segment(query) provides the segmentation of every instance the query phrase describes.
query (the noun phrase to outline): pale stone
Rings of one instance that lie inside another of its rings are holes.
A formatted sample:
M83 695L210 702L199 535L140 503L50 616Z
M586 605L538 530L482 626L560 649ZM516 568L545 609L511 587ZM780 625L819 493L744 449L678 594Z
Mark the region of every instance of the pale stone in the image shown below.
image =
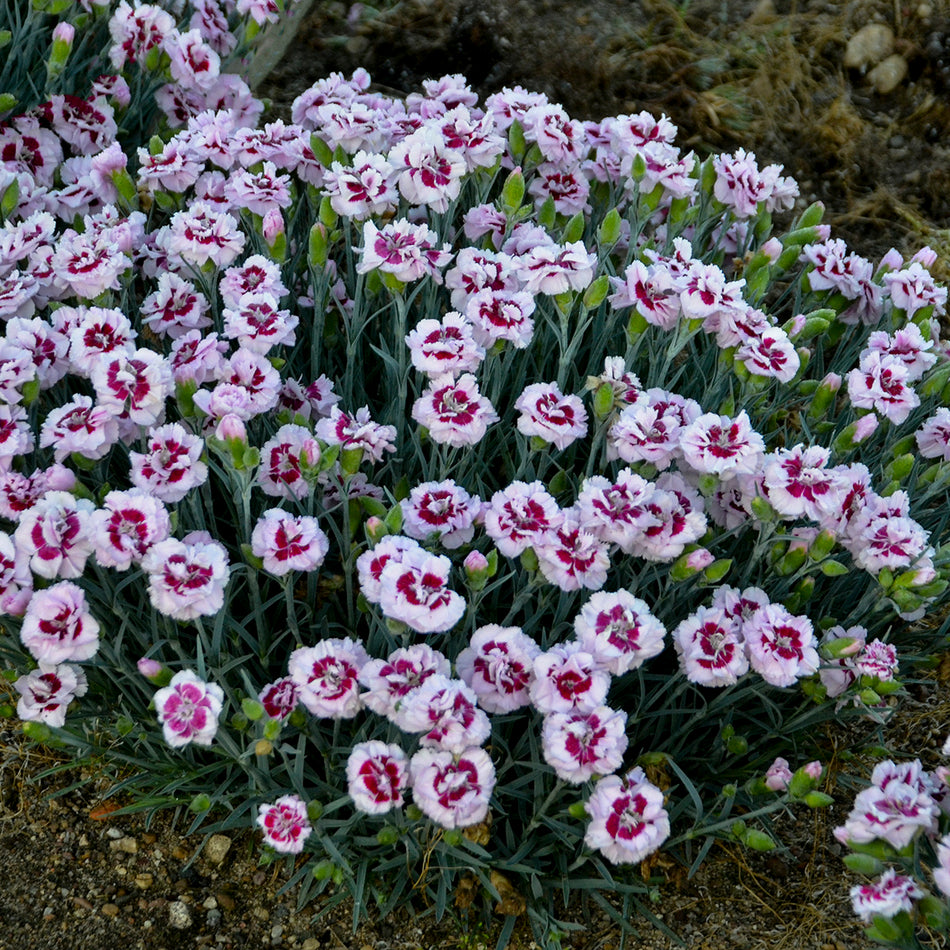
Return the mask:
M225 835L219 834L215 834L210 837L203 850L203 854L206 860L211 864L215 866L220 866L223 862L229 851L231 846L231 839Z
M873 23L863 27L849 39L844 56L844 65L848 68L858 69L864 71L883 60L893 52L894 46L894 32L887 24Z
M886 95L894 91L903 81L906 77L908 72L908 63L901 54L894 54L887 57L869 72L867 78L878 94Z

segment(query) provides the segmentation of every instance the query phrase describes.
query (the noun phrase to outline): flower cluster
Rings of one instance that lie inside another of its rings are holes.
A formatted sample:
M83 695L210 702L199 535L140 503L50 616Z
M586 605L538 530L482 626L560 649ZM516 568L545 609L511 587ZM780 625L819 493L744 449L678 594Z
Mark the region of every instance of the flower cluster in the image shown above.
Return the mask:
M932 253L868 262L831 237L818 208L798 209L795 183L743 150L702 161L674 146L674 125L641 112L582 124L544 96L508 88L480 102L461 76L444 76L402 101L374 92L365 71L325 78L296 98L290 118L258 126L261 105L223 64L237 48L234 14L265 24L278 12L269 3L195 4L187 23L159 5L120 3L108 19L113 77L86 99L61 94L0 128L0 517L0 608L20 718L94 745L103 734L161 790L170 776L199 795L220 778L229 805L251 809L272 851L314 859L318 881L355 881L399 839L427 877L470 863L481 870L537 852L541 878L587 863L636 864L669 841L672 817L721 789L720 776L776 756L755 733L765 702L778 735L804 703L819 703L812 716L882 715L898 683L903 641L894 618L917 618L946 601L950 563L943 512L950 482L950 414L943 405L950 363L939 325L947 294L931 277ZM938 832L943 796L936 777L894 766L876 778L841 832L852 845L881 839L897 850ZM133 153L119 135L121 83L157 71L161 133ZM917 901L915 889L888 877L861 894L862 907ZM765 788L795 790L795 778L779 758L764 779ZM799 213L773 236L772 215ZM155 711L143 718L143 676ZM321 827L321 799L334 809Z

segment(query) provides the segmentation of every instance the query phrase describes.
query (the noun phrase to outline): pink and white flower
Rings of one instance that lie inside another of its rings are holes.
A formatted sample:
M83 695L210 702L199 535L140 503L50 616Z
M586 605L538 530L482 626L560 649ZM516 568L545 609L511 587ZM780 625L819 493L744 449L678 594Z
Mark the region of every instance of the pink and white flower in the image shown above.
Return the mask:
M485 349L475 341L473 325L465 317L454 311L449 311L440 321L432 319L422 319L404 340L410 350L413 367L430 376L452 375L476 371L485 356Z
M919 760L902 763L885 760L876 765L871 776L871 785L856 795L854 805L844 825L834 829L835 838L846 844L866 844L875 840L884 840L898 851L911 843L919 833L936 834L940 808L933 796L934 786L932 778L923 768Z
M130 452L131 473L130 477L134 485L166 503L173 503L181 500L190 490L206 481L208 474L207 465L200 460L204 447L203 441L190 433L179 423L171 423L148 430L147 453Z
M670 829L668 814L663 806L663 793L646 779L645 773L638 767L622 777L613 775L600 779L585 807L591 819L585 835L585 844L599 851L614 864L638 863L659 848L669 835Z
M645 602L624 590L613 592L598 591L592 595L575 619L574 623L577 640L583 650L591 655L597 664L617 677L642 665L645 661L662 652L667 629L653 614Z
M475 377L470 374L464 374L456 380L447 375L434 378L413 405L411 413L413 420L425 427L434 442L459 447L474 445L485 436L488 426L498 421L498 415L489 400L480 393Z
M91 659L99 649L99 624L88 610L83 590L69 581L63 581L34 593L26 609L20 633L20 640L39 664L48 666Z
M141 348L129 354L123 353L112 356L102 356L91 368L91 379L99 405L106 407L139 425L148 426L160 424L163 420L165 412L165 401L171 393L172 385L171 369L165 358L152 350Z
M288 665L288 673L298 687L300 703L313 715L320 718L346 719L354 717L362 706L359 690L358 676L361 668L369 659L364 648L360 643L349 638L337 638L319 641L314 647L299 648L291 654Z
M307 476L307 469L313 470L320 460L321 455L318 441L306 427L289 424L281 427L276 434L261 447L261 462L257 472L257 483L266 495L291 500L305 498L312 492L312 485Z
M388 559L380 573L379 605L385 617L404 623L417 632L427 634L449 631L462 617L466 609L465 599L448 587L451 561L443 555L431 555L423 549L408 550L402 560Z
M128 570L133 563L140 563L151 545L167 539L171 533L170 517L162 501L150 493L139 488L134 488L128 491L111 491L105 497L102 508L93 512L90 519L91 529L94 539L96 560L99 564L121 571Z
M869 923L876 917L892 918L901 912L909 912L913 910L915 901L925 896L924 892L916 883L912 877L900 874L892 868L887 868L877 879L868 884L856 885L850 891L853 910L865 923Z
M346 768L349 794L357 810L365 814L380 815L402 806L408 782L409 759L399 746L374 740L355 744L349 756Z
M148 576L150 602L159 612L176 620L185 621L216 614L224 605L224 594L230 575L227 551L220 543L212 541L166 539L151 546L142 559L141 566Z
M533 545L542 575L551 583L566 591L585 589L597 590L605 584L610 563L607 544L585 527L575 509L562 512L560 523L537 538Z
M647 509L656 486L627 468L623 468L613 481L602 476L594 476L584 479L575 507L581 522L590 531L605 542L617 544L625 553L633 553L643 531L660 523Z
M397 649L385 660L372 658L360 668L358 682L368 690L362 694L364 704L378 714L386 717L406 731L403 718L405 698L429 678L437 674L446 677L450 676L451 666L446 657L426 644L414 644L409 647Z
M281 797L271 804L263 804L259 807L256 823L264 831L264 842L280 854L298 854L303 851L307 839L313 831L307 811L306 805L299 796L292 794Z
M400 727L407 731L421 734L420 743L422 747L433 747L459 754L469 747L482 745L490 735L491 727L487 714L477 706L477 696L463 681L450 679L440 673L429 677L404 697L399 711Z
M319 419L315 427L315 435L328 445L338 445L345 450L361 449L366 458L375 463L382 462L385 452L395 452L396 427L375 423L371 418L368 407L362 407L353 415L346 414L338 406L333 405L327 418Z
M518 430L527 436L536 436L562 450L579 438L583 438L587 432L587 413L580 398L572 394L564 396L555 383L539 383L528 385L515 402L515 407L520 413L517 422Z
M760 608L741 626L751 666L770 684L782 687L790 686L799 679L815 673L818 669L820 661L816 648L816 640L811 623L806 616L794 616L780 604L769 603Z
M87 559L93 550L92 528L90 522L94 506L91 501L80 499L66 491L48 491L21 515L14 535L17 548L29 562L30 569L38 576L45 578L76 578L82 575Z
M85 674L80 668L71 664L63 664L56 666L41 664L38 668L20 677L13 683L13 687L20 695L17 705L17 714L21 720L39 722L55 728L62 727L65 723L67 708L73 699L82 696L87 692L88 686Z
M495 783L495 769L488 754L481 748L468 749L459 754L422 748L411 758L409 770L414 802L429 818L446 828L463 828L483 822L488 814L490 799Z
M713 413L705 413L691 422L681 431L680 446L684 459L695 471L705 474L716 474L723 480L733 479L737 474L756 474L764 460L765 446L762 436L753 430L746 411L741 411L734 419Z
M628 743L625 732L627 713L600 706L587 712L575 710L567 713L556 713L545 716L542 731L542 751L545 761L553 768L560 779L575 784L584 784L596 775L608 775L621 767Z
M318 525L316 518L309 516L296 516L281 509L270 509L265 511L253 529L251 540L252 554L263 559L264 569L276 576L283 576L294 570L307 572L315 570L321 565L329 549L329 539Z
M720 608L702 606L675 628L672 635L682 671L690 682L709 687L722 687L734 685L749 669L749 660L745 650L739 625Z
M178 672L172 678L168 686L157 691L153 700L166 743L173 748L179 748L191 744L210 746L217 732L219 717L223 709L224 693L218 684L202 681L194 671L186 669Z
M402 283L408 283L430 275L436 283L442 283L441 269L447 265L452 255L448 244L439 247L437 234L425 225L414 225L402 218L387 224L380 230L373 221L367 221L363 227L363 246L355 251L362 256L356 272L363 274L377 269L394 275Z
M516 557L539 541L545 533L559 526L563 517L560 509L555 500L540 481L529 483L515 481L501 491L495 492L483 515L485 532L494 542L499 551L507 557Z
M266 685L259 693L258 700L264 708L265 713L271 718L282 722L288 719L297 706L299 699L299 688L292 678L287 676Z
M490 624L477 629L470 639L467 647L460 652L456 660L456 668L459 676L473 690L481 707L491 713L509 713L530 703L529 689L534 676L534 661L540 654L540 649L535 641L523 633L520 627L506 627Z
M428 482L415 486L410 492L409 497L400 502L403 519L402 530L410 537L423 542L435 535L444 547L451 550L471 541L474 531L474 525L481 515L483 504L477 496L472 496L452 479L441 482Z
M919 453L924 458L950 461L950 408L943 406L937 408L936 412L923 423L915 433L915 438Z
M534 678L529 685L529 692L532 704L542 713L562 713L574 710L589 711L603 704L611 681L610 674L597 664L593 656L578 642L569 642L556 645L547 651L538 655L534 661Z

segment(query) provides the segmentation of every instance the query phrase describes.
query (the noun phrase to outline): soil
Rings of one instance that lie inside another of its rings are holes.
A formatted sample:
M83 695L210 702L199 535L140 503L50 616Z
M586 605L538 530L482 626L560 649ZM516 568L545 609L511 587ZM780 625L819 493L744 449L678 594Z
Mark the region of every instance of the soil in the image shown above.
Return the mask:
M542 92L582 120L644 109L667 115L680 129L679 141L701 154L743 147L798 178L805 202L822 199L835 232L861 254L874 258L893 245L906 252L928 243L941 254L942 277L950 277L950 2L767 0L761 2L633 0L413 0L376 7L316 1L294 42L258 93L272 100L270 116L287 115L293 98L328 72L366 67L382 91L399 94L418 90L422 79L461 71L482 96L509 84ZM385 920L372 919L353 930L351 905L298 907L287 864L259 867L255 837L250 831L208 843L201 834L186 835L191 815L162 813L150 825L143 816L115 814L106 781L24 741L13 722L0 723L0 858L7 870L0 892L0 950L177 950L181 948L284 947L302 950L477 950L494 947L504 918L452 908L440 924L422 904ZM854 790L837 786L834 769L827 787L837 803L825 812L800 811L780 828L786 846L766 855L724 845L714 851L692 880L673 862L652 868L665 879L655 913L690 949L860 950L868 945L846 895L853 878L844 868L830 829L844 820ZM950 719L937 683L914 686L885 736L896 757L922 757L933 768ZM889 94L874 89L869 68L845 66L847 43L865 24L887 24L908 73ZM570 906L563 916L585 927L561 945L588 950L618 950L620 930L600 908ZM827 758L878 739L869 727L826 737ZM627 945L648 950L667 950L677 945L646 922ZM515 950L533 948L530 928L521 917L510 945Z

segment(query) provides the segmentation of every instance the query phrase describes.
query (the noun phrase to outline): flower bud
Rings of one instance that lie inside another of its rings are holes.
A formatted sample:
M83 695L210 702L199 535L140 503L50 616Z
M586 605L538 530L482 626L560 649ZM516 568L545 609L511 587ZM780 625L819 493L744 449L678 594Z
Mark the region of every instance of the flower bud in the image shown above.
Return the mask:
M489 577L489 561L480 551L472 550L463 561L463 567L468 585L473 591L478 591L483 589Z
M56 75L62 72L71 51L75 35L75 27L69 22L59 22L53 30L53 40L51 53L48 65L49 74Z
M377 542L388 533L385 525L382 519L376 516L371 516L366 520L365 527L367 536L371 542L375 544Z
M233 440L243 445L247 445L247 435L245 423L241 418L233 413L226 413L219 421L215 431L215 437L229 443Z
M786 760L778 756L767 771L764 782L767 788L778 793L787 789L792 778L792 773Z
M778 259L782 251L782 247L781 243L777 238L773 237L768 240L760 247L759 251L767 256L770 263L774 264Z

